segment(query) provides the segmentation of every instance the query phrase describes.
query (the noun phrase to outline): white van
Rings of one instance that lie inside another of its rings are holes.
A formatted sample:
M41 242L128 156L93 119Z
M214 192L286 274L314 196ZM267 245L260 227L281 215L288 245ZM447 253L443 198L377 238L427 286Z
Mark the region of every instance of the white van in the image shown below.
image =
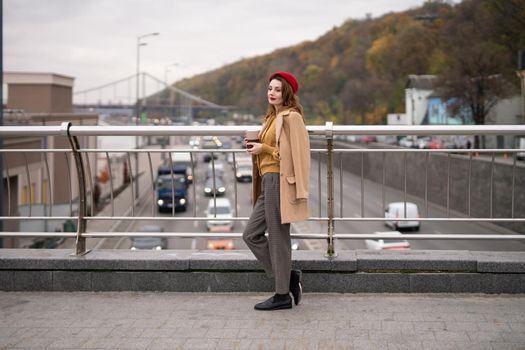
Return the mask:
M213 232L228 232L232 231L234 224L233 220L231 220L233 217L233 211L229 199L225 198L215 198L216 202L214 204L214 199L210 199L205 213L208 219L206 222L206 227L208 231Z
M396 219L405 218L404 208L405 204L404 202L394 202L387 205L385 212L385 218L390 219L394 219L391 221L385 221L385 225L389 226L396 231L399 228L411 228L417 231L420 227L420 220L400 221L395 220ZM406 202L406 213L406 218L411 219L417 219L421 216L419 216L418 208L416 204L410 202Z

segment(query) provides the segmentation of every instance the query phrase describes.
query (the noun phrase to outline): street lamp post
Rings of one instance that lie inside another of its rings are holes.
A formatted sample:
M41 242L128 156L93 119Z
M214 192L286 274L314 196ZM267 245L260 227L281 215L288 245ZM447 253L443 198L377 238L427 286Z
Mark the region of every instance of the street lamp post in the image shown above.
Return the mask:
M168 85L168 72L170 72L169 67L176 66L178 66L178 63L173 63L165 66L164 75L164 81L166 85L167 87Z
M158 31L153 33L150 33L141 35L137 37L137 41L136 68L137 69L136 74L136 125L139 126L139 121L141 117L141 104L139 92L140 86L140 47L148 44L140 41L146 37L153 36L157 36L159 35ZM139 186L138 175L139 167L138 163L139 157L138 158L138 151L135 155L135 198L138 199L139 195ZM139 147L139 136L135 136L135 148L138 149Z

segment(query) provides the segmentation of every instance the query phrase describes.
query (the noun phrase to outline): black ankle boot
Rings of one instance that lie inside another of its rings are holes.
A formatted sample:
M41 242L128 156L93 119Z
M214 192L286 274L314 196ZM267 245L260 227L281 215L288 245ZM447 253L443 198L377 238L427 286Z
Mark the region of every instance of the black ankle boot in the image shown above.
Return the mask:
M295 306L299 304L302 297L302 285L301 280L302 274L300 270L291 270L290 283L290 291L293 296L295 304Z
M289 294L284 295L280 295L276 294L265 301L257 304L256 304L253 309L266 311L284 309L288 309L292 308L292 299Z

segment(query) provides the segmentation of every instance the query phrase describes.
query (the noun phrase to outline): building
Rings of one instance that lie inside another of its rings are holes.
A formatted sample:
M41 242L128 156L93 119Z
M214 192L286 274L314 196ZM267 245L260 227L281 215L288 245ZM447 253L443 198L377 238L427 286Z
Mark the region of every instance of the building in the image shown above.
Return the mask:
M75 210L78 199L78 181L76 176L75 165L70 152L44 153L15 153L5 153L3 160L4 216L28 215L31 209L31 216L70 215L70 209ZM4 82L7 86L7 101L4 113L4 125L48 125L59 125L63 122L70 122L74 125L98 125L98 115L93 113L73 113L72 93L75 78L52 73L4 72ZM70 149L69 140L65 137L40 137L28 135L23 137L4 138L4 149ZM26 221L4 220L4 231L49 231L62 230L62 222L38 221ZM79 141L81 148L97 148L97 137L80 137ZM91 165L92 169L96 169L96 156L90 153L87 158ZM4 247L20 246L13 239L4 239ZM90 175L94 182L96 173ZM49 179L54 179L54 183L49 183ZM55 174L64 174L64 176L55 176Z
M406 125L468 125L475 124L470 110L466 109L458 110L453 115L447 107L453 100L444 101L434 88L437 80L437 76L431 75L409 75L405 88L405 99L406 117L400 120L406 121ZM522 112L522 100L520 96L516 95L503 100L497 103L490 111L485 120L485 124L490 125L497 124L512 125L521 124L523 119ZM485 147L490 148L516 148L516 141L514 136L485 136ZM391 117L388 124L399 124L395 122L395 118Z
M408 125L419 125L423 124L423 121L428 110L428 97L434 93L434 87L436 76L432 75L409 75L405 88L405 108L406 120Z

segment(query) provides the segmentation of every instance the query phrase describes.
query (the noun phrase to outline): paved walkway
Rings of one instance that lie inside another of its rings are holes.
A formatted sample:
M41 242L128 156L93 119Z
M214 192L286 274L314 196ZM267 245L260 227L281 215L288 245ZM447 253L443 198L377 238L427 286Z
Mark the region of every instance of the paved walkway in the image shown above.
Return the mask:
M440 349L476 350L491 349L525 349L525 295L418 294L305 294L302 304L290 310L260 312L253 310L253 305L267 297L266 294L133 293L129 292L112 293L0 292L0 349L184 349L388 349Z

